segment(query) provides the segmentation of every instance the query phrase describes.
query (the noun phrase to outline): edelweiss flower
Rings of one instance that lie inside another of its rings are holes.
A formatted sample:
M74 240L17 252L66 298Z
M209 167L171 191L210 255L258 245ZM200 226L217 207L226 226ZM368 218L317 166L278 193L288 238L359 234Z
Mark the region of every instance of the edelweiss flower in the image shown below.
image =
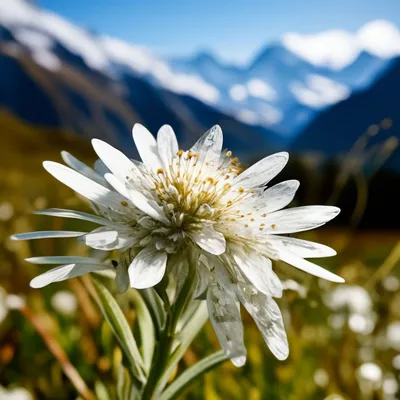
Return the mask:
M188 151L180 150L172 127L165 125L159 130L156 141L150 132L139 123L133 127L133 138L143 163L132 161L118 150L96 138L91 142L99 158L93 170L66 152L61 153L68 167L51 161L44 162L45 169L57 179L90 200L97 215L62 209L46 209L37 214L87 220L101 226L89 233L57 231L37 232L15 235L13 239L34 239L50 237L76 237L91 248L110 251L120 250L119 264L82 257L37 257L28 259L31 263L61 265L33 279L30 285L36 288L94 271L116 268L116 283L121 293L130 286L139 289L152 287L162 280L166 272L175 279L182 273L190 255L196 254L198 284L195 295L206 294L210 318L222 346L235 365L243 365L246 358L239 302L243 304L254 319L271 351L280 360L288 356L288 345L280 311L273 298L282 296L282 285L272 268L272 260L281 260L311 274L336 282L343 282L342 278L304 259L336 255L335 251L325 245L278 235L303 231L319 227L339 214L339 208L326 206L311 206L280 210L291 202L299 185L297 180L289 180L266 189L266 185L283 169L288 160L288 154L284 152L268 156L243 172L230 151L222 152L222 132L219 126L215 126L203 135Z

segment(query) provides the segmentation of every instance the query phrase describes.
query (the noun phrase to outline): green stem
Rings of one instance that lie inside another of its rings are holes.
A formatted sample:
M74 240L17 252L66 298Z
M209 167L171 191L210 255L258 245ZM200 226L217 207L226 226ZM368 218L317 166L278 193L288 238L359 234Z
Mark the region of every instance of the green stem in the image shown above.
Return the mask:
M169 309L169 313L167 314L165 324L156 347L153 358L152 363L147 381L142 393L142 400L152 400L157 387L157 383L167 364L171 353L175 335L176 327L179 320L188 303L192 300L192 294L194 289L196 272L197 256L197 251L194 250L189 256L189 260L188 275L184 285L172 307L168 307L170 304L165 304L166 309Z

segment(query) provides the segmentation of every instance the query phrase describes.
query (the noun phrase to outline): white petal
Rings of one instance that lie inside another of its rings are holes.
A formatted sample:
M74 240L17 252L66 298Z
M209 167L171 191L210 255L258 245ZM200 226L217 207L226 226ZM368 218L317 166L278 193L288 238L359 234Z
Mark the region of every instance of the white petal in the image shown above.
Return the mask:
M126 214L127 212L126 207L122 205L126 200L123 196L104 187L84 176L69 168L55 162L45 161L43 164L44 168L52 175L61 182L68 186L73 190L97 204L105 207L122 214Z
M233 253L234 260L238 266L253 285L261 292L271 297L281 297L283 289L281 281L272 269L272 264L271 260L260 255L255 252L247 253L237 251Z
M52 208L36 211L34 214L60 217L77 219L91 222L102 225L115 226L116 224L104 218L92 214L71 210L65 209Z
M157 284L161 281L165 273L167 260L167 253L161 251L157 251L151 247L146 247L139 252L130 265L128 270L131 286L132 287L138 289L143 289L155 286Z
M105 250L110 250L114 248L113 245L117 242L118 236L118 232L109 228L105 227L100 227L89 233L81 237L79 240L86 244L88 246L96 249Z
M188 234L195 243L201 248L211 254L216 255L220 255L224 253L226 248L226 241L224 235L219 232L215 231L212 226L204 225L202 229L189 232Z
M154 219L168 225L170 224L169 220L166 217L163 209L158 203L153 200L148 199L138 191L129 188L129 198L137 208Z
M26 258L25 261L35 264L79 264L77 263L84 264L94 264L96 265L101 263L101 260L93 258L82 257L76 256L43 256L41 257L36 257Z
M92 139L92 145L97 154L104 163L108 168L116 177L119 181L123 183L126 181L126 177L131 175L132 172L136 174L138 173L137 167L133 164L131 160L120 151L115 148L107 143L101 140L97 139Z
M62 151L61 154L63 161L70 167L81 174L94 181L100 184L100 185L107 186L106 181L95 171L66 151Z
M246 360L246 351L243 340L243 326L240 313L240 308L234 292L228 287L224 287L221 283L214 279L210 284L207 293L207 305L210 319L221 346L226 354L237 367L242 366Z
M176 155L179 149L177 140L174 132L170 125L163 125L158 132L157 136L157 140L158 152L162 161L163 161L165 168L168 168L172 164L172 160Z
M83 235L87 232L62 231L38 231L34 232L24 233L12 235L11 238L13 240L27 240L47 238L65 238L78 237Z
M247 169L235 178L232 184L236 187L241 187L245 189L253 189L265 185L277 175L280 173L287 163L289 156L287 152L282 152L280 153L276 153L265 158L261 160Z
M149 170L155 171L158 169L163 167L161 160L159 156L157 144L156 140L153 136L143 125L136 123L133 128L132 133L134 141L140 156L143 162Z
M71 264L67 265L63 265L55 268L40 275L36 277L29 283L32 288L41 288L53 282L57 282L76 277L92 272L93 272L111 269L109 265L101 264Z
M199 154L201 162L216 160L220 157L223 141L223 136L222 131L219 125L215 125L202 136L191 148L191 152Z
M271 298L260 293L256 293L246 285L238 284L237 286L239 299L252 317L256 323L267 345L273 354L280 360L284 360L288 357L289 351L287 338L280 310L275 301Z
M337 254L335 250L325 245L313 242L289 237L279 236L273 236L271 235L268 239L268 243L273 245L278 251L287 251L296 255L302 258L311 258L328 257L333 256Z
M105 179L112 188L113 188L124 197L129 199L129 193L125 184L114 175L110 173L106 173L104 176Z
M325 279L329 281L341 283L345 282L344 279L339 276L334 274L315 264L301 258L297 256L286 251L282 251L282 252L278 254L279 259L297 268L315 276Z
M272 234L284 234L304 231L316 228L326 223L338 215L340 211L339 208L331 206L306 206L302 207L297 207L274 212L274 213L268 215L265 219L265 230Z
M261 208L264 213L270 213L281 209L285 207L292 201L297 190L300 184L298 180L288 180L275 185L269 188L263 193L260 196L256 204L257 208Z

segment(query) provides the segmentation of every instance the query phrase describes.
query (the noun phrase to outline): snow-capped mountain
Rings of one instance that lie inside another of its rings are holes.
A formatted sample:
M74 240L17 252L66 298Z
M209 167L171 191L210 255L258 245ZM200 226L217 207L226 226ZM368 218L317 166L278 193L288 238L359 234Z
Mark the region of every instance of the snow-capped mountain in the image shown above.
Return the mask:
M388 21L371 21L355 33L336 30L310 35L288 33L278 41L265 47L246 66L228 65L212 54L203 51L191 57L176 59L165 59L140 46L124 42L119 39L95 34L70 22L58 15L40 8L25 0L0 0L0 52L2 68L8 72L1 77L1 103L32 122L44 124L49 121L90 136L111 128L117 132L127 132L132 121L141 120L157 130L157 124L170 123L179 131L198 134L203 127L223 121L234 139L229 145L244 151L252 146L267 145L273 148L283 147L305 131L320 114L360 92L368 91L391 67L396 57L400 55L400 30ZM30 95L43 107L37 111L29 100ZM23 100L13 85L17 85L29 97Z

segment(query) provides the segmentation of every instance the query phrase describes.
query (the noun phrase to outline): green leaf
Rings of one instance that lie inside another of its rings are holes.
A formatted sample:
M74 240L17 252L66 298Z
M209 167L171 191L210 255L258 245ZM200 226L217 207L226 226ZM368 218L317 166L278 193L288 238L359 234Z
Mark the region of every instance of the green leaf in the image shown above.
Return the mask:
M166 319L166 315L163 303L159 296L153 288L144 289L139 291L142 298L145 303L148 310L152 319L155 330L156 337L158 338Z
M99 305L104 317L108 322L114 334L120 345L122 351L127 360L130 371L139 381L144 382L145 380L143 359L142 359L135 340L128 323L123 313L115 299L104 285L97 279L93 278L94 287L95 287L98 299Z
M140 349L142 356L146 372L149 372L155 347L155 335L153 322L149 311L143 299L140 295L136 290L130 290L129 294L132 299L134 303L137 316L137 321L139 328L141 340L141 344Z
M208 312L206 304L204 301L196 301L198 304L197 310L193 314L192 318L190 319L179 333L179 341L170 357L167 365L158 382L157 386L156 393L160 393L164 389L168 382L168 380L175 368L185 353L187 349L192 342L194 338L202 328L208 319Z
M213 368L217 366L228 359L226 355L223 350L221 350L203 359L182 373L164 392L161 396L159 400L166 400L175 399L186 388L196 379L206 372Z
M96 398L96 399L101 400L111 400L110 396L105 385L100 381L96 381L94 387Z

